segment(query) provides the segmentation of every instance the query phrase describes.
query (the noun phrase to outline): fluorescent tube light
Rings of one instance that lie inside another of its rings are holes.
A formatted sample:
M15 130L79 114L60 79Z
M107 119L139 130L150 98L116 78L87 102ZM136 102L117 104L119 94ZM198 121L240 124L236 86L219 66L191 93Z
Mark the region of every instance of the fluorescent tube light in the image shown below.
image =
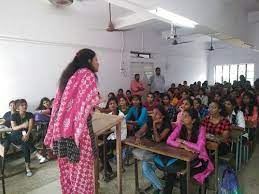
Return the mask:
M175 14L162 8L159 7L153 10L149 10L149 12L160 17L165 19L176 25L181 26L192 28L199 24L198 23L182 16Z

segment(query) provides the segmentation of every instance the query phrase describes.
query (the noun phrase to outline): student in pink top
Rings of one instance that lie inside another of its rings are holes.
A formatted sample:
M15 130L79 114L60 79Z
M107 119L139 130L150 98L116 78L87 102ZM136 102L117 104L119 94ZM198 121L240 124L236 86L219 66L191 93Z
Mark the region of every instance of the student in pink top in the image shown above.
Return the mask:
M141 81L140 80L140 76L139 74L135 74L135 80L132 80L131 82L131 86L130 86L132 93L132 95L137 95L142 96L144 95L145 87L143 82Z
M200 125L198 113L195 109L191 109L183 112L182 121L184 123L178 125L172 133L167 140L167 144L174 147L182 148L189 151L193 152L198 153L198 158L193 160L191 163L191 174L200 184L204 183L207 176L215 169L207 153L206 148L206 128ZM172 164L171 169L169 166L167 170L166 184L165 188L164 193L172 193L173 184L176 180L176 177L179 176L180 180L180 186L181 194L187 193L186 188L186 176L179 173L186 168L185 161L178 160Z
M190 98L186 98L188 99L184 99L182 103L181 107L179 107L180 111L177 115L177 119L176 122L172 122L171 125L172 123L172 129L173 129L177 126L182 123L182 116L184 111L187 111L191 109L192 107L193 109L193 100Z

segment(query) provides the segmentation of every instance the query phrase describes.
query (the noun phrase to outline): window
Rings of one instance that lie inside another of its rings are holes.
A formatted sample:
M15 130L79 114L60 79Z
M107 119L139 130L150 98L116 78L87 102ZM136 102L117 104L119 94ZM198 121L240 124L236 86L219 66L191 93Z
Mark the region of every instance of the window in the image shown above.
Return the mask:
M239 80L240 75L244 75L246 77L247 81L250 81L251 85L253 85L254 79L254 64L225 64L223 65L216 65L215 68L214 81L219 83L228 82L232 83L236 80L240 81Z

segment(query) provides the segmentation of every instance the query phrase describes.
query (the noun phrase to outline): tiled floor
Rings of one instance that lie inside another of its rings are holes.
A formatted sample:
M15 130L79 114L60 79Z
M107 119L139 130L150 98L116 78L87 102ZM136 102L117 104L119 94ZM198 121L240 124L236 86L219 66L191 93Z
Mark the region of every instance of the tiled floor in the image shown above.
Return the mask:
M34 159L32 164L34 175L29 178L24 175L24 173L19 173L16 175L6 179L6 186L7 194L61 194L60 189L58 178L59 174L55 161L51 161L45 164L40 165ZM241 171L239 178L240 184L244 194L259 194L259 146L258 144L253 156L249 162ZM134 194L134 175L133 166L129 166L131 167L126 167L126 171L123 175L123 194ZM10 161L7 161L7 174L12 168L11 173L20 172L23 168L23 159L22 158ZM116 179L108 183L101 182L101 186L100 190L102 194L117 194L116 185ZM140 186L147 185L147 183L143 179L140 172ZM178 193L177 189L174 194ZM2 193L1 188L0 193ZM149 192L152 193L152 191Z

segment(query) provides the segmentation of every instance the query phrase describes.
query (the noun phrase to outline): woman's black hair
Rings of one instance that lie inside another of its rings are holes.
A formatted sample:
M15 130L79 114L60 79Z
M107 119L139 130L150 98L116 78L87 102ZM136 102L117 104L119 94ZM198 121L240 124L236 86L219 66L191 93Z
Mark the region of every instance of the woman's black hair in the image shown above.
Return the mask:
M195 119L195 123L194 121L192 129L191 137L189 141L194 142L192 143L196 143L198 139L199 131L200 124L198 111L193 108L192 108L189 110L183 111L188 113L192 119ZM180 133L180 138L184 140L187 140L187 136L188 134L187 129L185 125L182 125L182 127Z
M95 72L94 68L90 62L96 55L96 54L93 50L85 48L79 51L74 58L68 65L62 73L62 74L59 80L59 89L63 92L70 78L78 69L87 68L94 73Z
M132 94L131 90L127 90L126 93L127 95L128 91L131 95Z
M170 122L168 115L168 114L164 108L160 103L159 105L155 106L154 109L158 109L160 113L164 116L163 122L171 123Z
M184 101L188 101L192 107L193 105L193 100L189 97L183 100Z
M200 98L196 98L193 100L197 101L201 106L202 104L202 102Z
M253 114L254 106L256 105L255 96L250 92L245 92L243 95L241 105L241 109L244 114L246 111L246 106L243 101L244 97L247 96L250 98L250 102L248 106L248 116L252 116Z
M117 98L119 104L120 99L124 99L126 101L126 105L128 105L128 100L125 96L121 96L121 98L120 96L118 100Z
M9 102L9 107L13 102L15 105L15 102L16 101L12 100Z
M213 103L217 104L218 108L221 110L220 113L221 116L226 117L228 115L226 111L225 107L222 101L218 102L219 101L212 100L210 103L210 104Z
M44 101L48 101L51 102L49 98L45 97L41 99L40 102L39 106L35 109L38 110L45 110L46 109L43 104Z
M166 97L169 99L170 102L170 98L169 94L165 93L163 94L163 98ZM162 104L164 104L163 101L162 99Z
M28 104L26 100L24 99L19 99L18 101L17 99L18 106L19 106L24 103L27 105Z
M119 113L118 105L118 101L116 97L112 97L108 99L106 107L108 108L109 107L109 103L112 101L116 101L115 102L117 105L116 115L120 114Z
M224 102L229 101L231 103L234 108L234 110L235 114L237 114L239 110L239 107L237 105L236 99L231 97L227 97L224 101Z
M119 90L118 88L118 93L120 91L124 92L124 91L121 87Z
M110 96L108 95L112 95L112 97L116 97L117 96L113 93L115 92L111 92L107 95Z
M132 100L134 99L134 98L139 100L140 102L140 108L136 111L138 111L138 117L136 118L137 120L140 116L142 111L142 107L143 108L141 96L137 95L133 95Z

